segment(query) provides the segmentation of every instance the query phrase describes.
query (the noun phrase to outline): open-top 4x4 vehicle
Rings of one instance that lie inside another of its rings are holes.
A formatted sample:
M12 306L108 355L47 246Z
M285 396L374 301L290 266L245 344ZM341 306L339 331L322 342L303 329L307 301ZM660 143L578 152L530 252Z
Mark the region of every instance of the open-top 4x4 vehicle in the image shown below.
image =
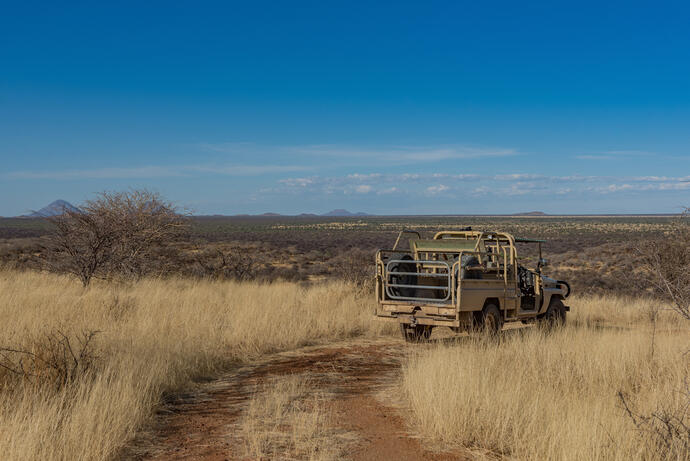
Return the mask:
M542 257L542 240L517 238L508 233L473 231L468 228L458 231L443 231L436 233L433 239L423 239L417 231L401 231L392 250L379 250L376 255L377 274L376 279L377 306L375 314L377 318L399 323L404 338L408 341L427 340L435 326L446 326L457 332L481 329L492 334L502 329L504 323L513 321L538 322L555 325L564 323L569 307L562 302L570 295L570 284L542 275L542 269L547 263ZM517 243L529 243L538 245L538 260L534 269L523 268L517 254ZM409 250L399 248L406 235L409 239Z

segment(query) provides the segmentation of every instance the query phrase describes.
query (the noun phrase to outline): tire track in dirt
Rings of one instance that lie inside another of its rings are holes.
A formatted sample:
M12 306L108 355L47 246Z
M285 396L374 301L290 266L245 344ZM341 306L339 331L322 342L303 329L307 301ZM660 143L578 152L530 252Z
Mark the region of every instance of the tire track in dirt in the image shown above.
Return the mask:
M238 420L257 386L269 379L287 375L307 373L317 386L335 397L327 403L334 416L338 429L356 433L358 438L346 452L347 458L355 461L378 460L450 460L469 459L466 455L459 453L438 453L425 450L419 439L411 435L399 410L377 398L377 393L392 387L399 376L401 361L406 346L403 341L385 340L355 340L276 354L265 359L236 369L198 387L192 392L177 396L166 403L157 415L152 429L135 440L126 457L141 460L193 460L218 461L241 459L241 449L231 435L237 430Z

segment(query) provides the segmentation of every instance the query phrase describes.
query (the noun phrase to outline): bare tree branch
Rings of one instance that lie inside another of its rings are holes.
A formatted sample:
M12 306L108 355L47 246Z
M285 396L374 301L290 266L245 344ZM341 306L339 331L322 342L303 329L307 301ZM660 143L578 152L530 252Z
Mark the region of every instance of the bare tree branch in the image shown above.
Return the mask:
M690 210L686 209L674 227L672 234L649 241L638 249L644 276L644 281L661 297L669 302L672 309L685 319L690 321L690 223Z
M135 190L126 192L103 192L96 199L88 201L76 210L65 209L62 214L48 218L55 228L49 239L48 254L48 266L55 271L75 275L86 287L94 277L108 278L115 275L136 278L153 271L156 251L179 239L187 230L188 222L171 203L165 201L157 194L144 190Z

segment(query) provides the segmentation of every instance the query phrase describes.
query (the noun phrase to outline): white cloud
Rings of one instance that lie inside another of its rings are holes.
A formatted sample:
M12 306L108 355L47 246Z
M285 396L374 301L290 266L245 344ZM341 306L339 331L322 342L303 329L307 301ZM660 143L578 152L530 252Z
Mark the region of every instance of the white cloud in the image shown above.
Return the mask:
M686 180L678 183L662 183L658 185L660 191L661 190L690 190L690 181Z
M549 179L546 177L541 175L533 174L505 174L503 175L496 175L493 177L495 180L504 181L531 180L536 179Z
M435 195L448 191L450 188L447 186L442 184L440 185L430 186L426 188L426 192L431 195Z
M342 176L318 176L281 179L277 182L281 187L276 192L299 194L305 192L316 194L375 194L382 197L391 194L411 196L434 196L451 193L455 195L468 194L475 196L514 197L524 196L545 197L557 195L561 197L577 197L593 199L600 195L649 192L690 190L690 177L680 177L645 176L635 177L589 176L552 176L529 173L512 173L488 175L481 175L469 173L456 174L443 172L444 173L409 173L395 174L373 173L355 173Z
M383 195L394 194L401 191L396 187L392 187L388 188L382 189L378 191L377 192L378 195Z
M673 181L667 181L647 183L636 183L632 184L628 183L614 184L610 184L602 187L594 188L595 191L603 193L612 193L625 191L636 192L672 191L679 191L690 190L690 182L683 180L677 180Z
M287 179L282 179L278 181L278 182L283 184L287 186L293 186L304 187L314 184L314 178L289 178Z
M348 180L349 179L363 181L371 181L380 179L383 175L378 173L366 174L360 174L356 173L354 174L347 175Z
M616 192L621 191L630 190L634 188L632 185L628 184L611 184L604 189L607 191L612 192Z
M480 187L473 188L471 191L472 194L478 196L485 195L489 194L492 190L492 189L486 186L478 186Z

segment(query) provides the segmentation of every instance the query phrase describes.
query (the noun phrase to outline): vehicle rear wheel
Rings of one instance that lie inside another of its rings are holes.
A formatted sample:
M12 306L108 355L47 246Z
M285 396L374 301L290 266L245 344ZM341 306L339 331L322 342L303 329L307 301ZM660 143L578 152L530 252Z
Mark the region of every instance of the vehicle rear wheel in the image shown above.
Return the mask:
M478 326L481 331L489 335L495 335L502 329L503 323L503 317L498 307L493 304L487 304L481 312L479 318Z
M557 298L552 298L548 308L543 317L540 318L540 324L548 328L553 328L564 325L566 320L566 312L565 308L561 299Z
M400 323L400 328L403 338L407 342L421 342L428 341L430 337L433 326L429 325L411 325Z

